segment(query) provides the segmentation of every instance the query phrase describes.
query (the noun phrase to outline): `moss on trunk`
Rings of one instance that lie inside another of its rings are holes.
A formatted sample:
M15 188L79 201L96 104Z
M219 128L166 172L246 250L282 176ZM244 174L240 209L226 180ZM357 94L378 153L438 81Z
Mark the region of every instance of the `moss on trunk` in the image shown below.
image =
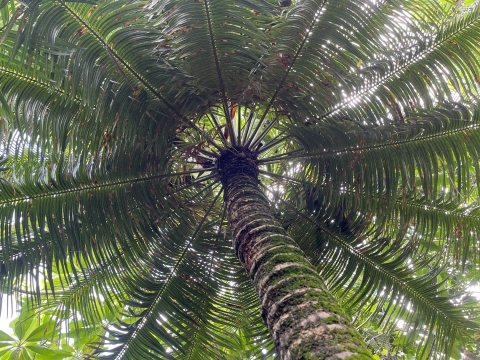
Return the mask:
M366 348L360 336L339 306L336 300L328 291L322 280L297 245L275 220L269 206L269 201L258 186L258 166L255 154L246 148L237 148L224 151L219 160L218 166L225 192L224 196L233 239L233 246L236 254L244 266L260 298L262 316L273 338L276 349L281 359L372 359L372 355Z

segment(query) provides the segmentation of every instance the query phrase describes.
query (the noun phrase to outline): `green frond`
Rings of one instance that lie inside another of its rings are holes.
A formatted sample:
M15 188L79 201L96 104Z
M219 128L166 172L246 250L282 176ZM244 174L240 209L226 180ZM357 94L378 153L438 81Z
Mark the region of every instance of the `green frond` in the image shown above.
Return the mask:
M399 242L403 239L387 238L372 238L367 235L358 237L352 224L353 230L345 226L347 222L354 221L350 219L334 224L327 222L330 218L324 213L315 219L297 212L294 219L289 220L289 230L325 278L330 288L334 290L356 317L362 318L361 312L365 311L367 317L387 327L395 328L400 318L411 333L423 333L424 339L421 349L425 350L431 348L434 353L445 352L448 356L451 343L460 341L464 336L471 336L479 326L468 314L474 309L472 300L462 299L459 294L450 295L444 281L437 281L444 269L438 267L427 254L413 258L410 248L415 246L412 234L407 237L407 241ZM442 340L433 342L432 332ZM428 324L423 329L420 324Z
M389 48L376 59L365 60L348 78L350 82L355 84L350 91L344 93L342 102L321 115L318 119L348 119L354 121L366 121L378 124L395 123L401 125L406 117L424 107L430 108L443 101L454 101L460 99L471 101L479 98L479 81L480 67L478 45L474 40L480 24L480 8L477 3L471 7L469 11L451 14L443 11L429 12L430 24L434 22L440 25L432 31L425 25L421 25L422 19L412 19L413 23L405 25L412 34L406 36L402 31L388 42ZM403 42L405 38L409 39L408 43ZM389 37L392 33L383 35Z
M172 239L178 246L168 246L169 255L163 254L161 260L155 256L148 262L147 271L132 280L129 286L132 297L126 303L129 309L131 321L118 325L111 331L112 337L109 341L111 347L107 350L108 358L115 358L120 354L126 358L144 358L153 355L163 358L173 358L179 356L187 358L209 358L221 356L226 351L232 351L239 346L234 342L240 336L246 336L249 344L254 337L259 343L258 349L253 348L253 354L271 346L267 340L264 328L260 326L259 315L255 310L259 299L255 297L245 297L245 292L239 293L234 289L238 286L244 286L248 280L241 270L228 245L223 242L225 235L218 231L206 230L215 225L204 222L210 210L209 208L191 236L182 228L177 229L178 235L183 237L183 242ZM240 310L249 316L246 324L238 320L237 315ZM153 342L152 348L145 348L142 343L146 339ZM240 330L249 334L238 335ZM250 293L254 290L250 284Z
M287 15L295 18L287 22L292 28L292 34L283 41L277 39L279 50L273 52L264 62L274 65L264 71L280 71L294 56L294 50L288 46L309 37L279 97L279 108L283 108L283 113L298 114L297 121L303 122L307 118L320 121L326 118L336 121L344 118L376 124L401 121L411 110L434 104L441 100L455 98L457 92L469 100L478 95L478 50L474 40L478 25L478 5L473 5L468 12L455 13L448 4L442 6L435 2L401 1L367 4L361 1L343 1L331 6L326 6L324 11L308 8L316 2L300 2ZM303 16L296 17L297 8L312 16L318 11L319 16L316 24L308 23ZM285 32L282 28L280 35L282 40ZM435 28L430 24L439 24Z
M205 98L212 103L219 101L225 106L227 101L247 101L251 99L253 89L246 93L251 72L262 65L261 57L266 54L267 40L263 27L273 20L275 13L274 2L263 1L212 1L196 2L163 0L156 3L151 9L155 15L155 23L162 26L164 34L157 47L160 54L192 77L192 83L196 88L196 93Z
M478 157L477 125L480 119L476 103L466 105L456 104L452 105L448 104L431 111L426 111L406 119L410 123L401 127L383 128L366 128L346 122L328 125L319 124L314 126L290 127L290 132L295 135L305 150L303 154L287 156L278 160L291 160L297 158L303 161L306 173L310 175L311 181L321 186L332 187L332 195L337 196L336 191L350 191L365 195L366 200L371 196L385 197L390 200L398 197L424 199L426 203L434 205L447 199L458 202L458 206L468 205L475 199L478 192L477 162L470 160Z
M296 157L305 164L295 178L312 179L304 187L312 198L332 208L374 216L377 227L390 230L389 234L400 234L399 230L405 226L413 227L415 232L424 238L423 243L429 244L435 237L437 246L451 244L450 249L456 253L457 264L465 264L468 255L475 247L478 224L475 218L478 189L478 162L470 160L478 157L477 140L478 106L474 104L465 106L460 104L444 106L408 119L410 126L375 129L360 128L349 123L295 127L291 127L290 133L298 138L306 152L298 155L286 156L283 161L290 161Z
M141 258L150 247L149 243L158 236L159 232L175 225L178 220L185 221L190 218L188 211L182 204L182 197L187 195L191 197L196 188L184 188L185 195L177 194L170 182L177 174L170 173L132 178L123 177L121 171L116 173L109 169L102 177L98 172L94 178L79 172L74 175L58 166L56 176L46 175L46 178L35 177L24 182L11 184L5 180L1 181L0 202L2 261L6 273L1 286L5 290L18 286L15 281L21 282L28 273L32 276L43 266L47 269L46 279L51 283L52 279L52 268L55 264L58 270L67 281L77 278L78 273L88 272L124 252L127 258ZM197 170L178 174L180 175L197 174ZM113 266L125 266L120 262Z

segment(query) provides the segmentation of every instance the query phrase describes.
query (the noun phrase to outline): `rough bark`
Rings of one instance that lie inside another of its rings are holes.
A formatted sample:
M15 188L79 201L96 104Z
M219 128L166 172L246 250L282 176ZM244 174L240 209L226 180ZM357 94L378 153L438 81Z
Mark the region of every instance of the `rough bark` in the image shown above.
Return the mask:
M366 348L360 336L340 307L334 297L330 294L316 271L293 240L277 222L271 212L268 200L258 186L258 169L255 154L246 149L225 150L220 159L218 166L225 192L224 197L233 238L233 246L236 254L244 266L260 298L262 316L273 338L276 349L280 359L372 359L372 355Z

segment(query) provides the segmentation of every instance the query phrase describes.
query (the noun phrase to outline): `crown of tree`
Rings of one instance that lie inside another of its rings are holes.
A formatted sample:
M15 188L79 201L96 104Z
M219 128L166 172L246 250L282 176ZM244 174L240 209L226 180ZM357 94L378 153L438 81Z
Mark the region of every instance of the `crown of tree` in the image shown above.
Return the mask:
M12 333L0 331L0 359L78 359L86 357L109 359L394 359L456 359L476 353L477 311L469 291L478 284L480 145L480 1L340 0L175 0L129 1L0 0L0 295L11 310L18 303L20 314L12 323Z

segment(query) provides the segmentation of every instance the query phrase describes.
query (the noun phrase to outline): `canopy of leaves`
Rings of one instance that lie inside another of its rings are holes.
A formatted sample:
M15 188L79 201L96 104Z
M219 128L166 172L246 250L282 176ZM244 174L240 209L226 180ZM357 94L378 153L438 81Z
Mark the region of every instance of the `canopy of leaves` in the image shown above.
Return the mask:
M259 315L257 295L233 253L216 166L219 150L246 146L258 154L262 185L272 204L272 210L362 329L371 348L383 357L460 358L460 350L475 352L476 308L466 290L478 282L480 143L480 5L479 1L347 0L175 0L129 1L0 0L0 294L18 294L24 302L12 335L0 331L0 356L22 356L26 359L99 357L117 359L179 358L193 359L274 357L273 345Z

